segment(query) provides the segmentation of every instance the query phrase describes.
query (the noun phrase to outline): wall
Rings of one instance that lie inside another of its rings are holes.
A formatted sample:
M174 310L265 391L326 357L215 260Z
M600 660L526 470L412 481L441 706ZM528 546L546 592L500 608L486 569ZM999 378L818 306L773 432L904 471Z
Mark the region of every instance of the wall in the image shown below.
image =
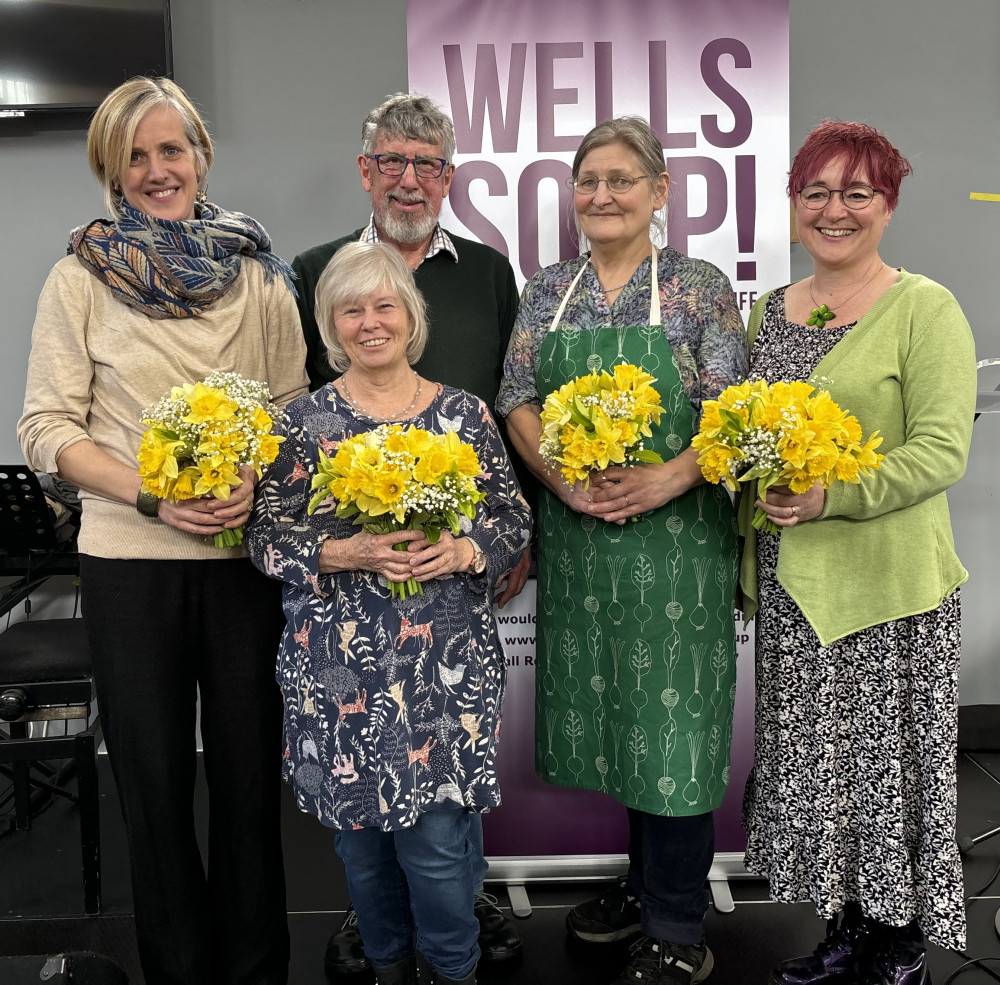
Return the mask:
M809 128L825 116L864 119L885 130L915 165L881 249L886 262L934 277L955 292L972 324L981 356L1000 356L1000 325L993 314L996 276L995 228L1000 217L1000 203L970 202L971 191L1000 192L996 163L1000 158L1000 6L993 0L841 0L791 0L790 135L793 151ZM354 166L363 115L387 93L406 87L405 4L399 0L172 0L176 78L202 105L216 141L217 156L209 190L212 201L256 215L270 230L277 250L287 257L364 222L368 208ZM68 228L103 212L102 200L86 166L83 132L39 128L0 119L0 291L5 358L0 366L0 461L19 459L13 427L19 414L35 300L50 265L63 254ZM996 551L994 467L1000 442L1000 417L983 417L976 425L969 473L951 494L957 547L973 578L963 591L965 647L963 702L1000 702L1000 679L994 657L1000 619L992 588L1000 579ZM798 246L792 248L793 277L808 275L808 259Z

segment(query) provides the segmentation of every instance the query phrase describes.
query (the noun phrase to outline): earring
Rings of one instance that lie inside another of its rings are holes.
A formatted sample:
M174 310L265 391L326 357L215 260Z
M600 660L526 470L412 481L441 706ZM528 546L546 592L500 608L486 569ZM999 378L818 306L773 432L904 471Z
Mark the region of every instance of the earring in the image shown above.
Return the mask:
M199 190L196 196L196 201L200 204L204 204L207 200L207 193L203 190Z

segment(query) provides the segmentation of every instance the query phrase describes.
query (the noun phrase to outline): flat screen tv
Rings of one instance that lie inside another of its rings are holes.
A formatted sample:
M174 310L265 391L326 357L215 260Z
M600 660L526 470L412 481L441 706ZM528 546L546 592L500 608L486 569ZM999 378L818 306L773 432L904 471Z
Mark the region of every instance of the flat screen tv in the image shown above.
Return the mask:
M169 9L169 0L0 0L0 117L48 111L93 111L110 90L134 75L172 75Z

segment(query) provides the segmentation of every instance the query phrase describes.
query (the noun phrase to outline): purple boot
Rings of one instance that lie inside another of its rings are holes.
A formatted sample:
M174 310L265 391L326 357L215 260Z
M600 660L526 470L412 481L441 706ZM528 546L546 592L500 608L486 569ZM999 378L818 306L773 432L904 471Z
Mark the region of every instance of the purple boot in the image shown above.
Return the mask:
M858 985L932 985L926 959L926 952L921 939L917 941L890 937L880 941L862 961L859 966Z
M826 937L811 954L786 960L772 970L768 985L854 985L856 961L869 938L869 924L862 915L858 904L849 903L840 917L835 917L828 922Z

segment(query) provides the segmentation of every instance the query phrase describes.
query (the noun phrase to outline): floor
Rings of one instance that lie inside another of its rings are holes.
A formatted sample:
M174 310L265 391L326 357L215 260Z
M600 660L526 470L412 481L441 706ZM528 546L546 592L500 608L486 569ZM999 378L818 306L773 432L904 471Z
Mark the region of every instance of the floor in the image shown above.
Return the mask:
M104 910L100 919L83 918L75 807L58 799L37 818L29 832L10 831L0 837L0 985L15 985L4 977L4 956L90 950L110 956L127 972L130 985L143 985L135 951L123 833L107 763L101 758ZM606 985L614 979L626 955L626 946L587 945L566 937L563 920L569 907L598 893L600 884L553 883L527 886L533 914L515 923L524 940L522 956L512 964L479 966L480 985ZM299 813L286 797L285 844L290 932L292 941L290 985L325 985L323 958L326 939L339 924L347 898L342 871L333 853L330 834L311 818ZM708 913L706 934L717 964L710 980L721 985L764 985L770 966L786 956L810 951L824 930L810 905L785 906L768 902L762 881L739 879L731 884L736 905L734 914ZM981 891L1000 866L1000 836L977 843L968 853L965 866L967 893L980 892L969 904L969 956L991 958L990 970L972 967L954 979L960 985L1000 982L1000 942L994 922L1000 903L1000 879ZM973 838L1000 825L1000 788L985 771L1000 777L1000 753L977 753L959 758L959 838ZM953 953L932 949L930 964L934 985L941 985L965 960ZM508 903L503 886L490 886L505 907ZM371 978L359 976L343 985L370 985ZM199 791L198 814L205 814ZM36 974L16 981L39 980ZM0 816L0 833L8 827Z

